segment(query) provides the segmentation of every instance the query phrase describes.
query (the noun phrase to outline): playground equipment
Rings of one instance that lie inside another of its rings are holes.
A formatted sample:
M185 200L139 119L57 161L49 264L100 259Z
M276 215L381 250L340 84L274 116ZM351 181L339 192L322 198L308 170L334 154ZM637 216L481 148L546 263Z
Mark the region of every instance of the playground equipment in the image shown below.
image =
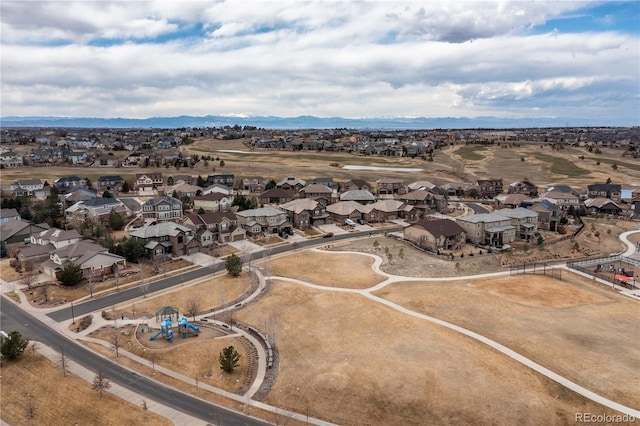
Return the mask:
M151 336L150 335L150 340L154 340L158 337L161 336L167 340L168 342L172 342L173 336L172 322L169 318L165 318L160 324L160 331Z
M183 338L184 338L188 337L189 333L189 329L193 330L199 334L201 330L193 324L189 323L186 317L183 316L179 318L178 323L179 329Z

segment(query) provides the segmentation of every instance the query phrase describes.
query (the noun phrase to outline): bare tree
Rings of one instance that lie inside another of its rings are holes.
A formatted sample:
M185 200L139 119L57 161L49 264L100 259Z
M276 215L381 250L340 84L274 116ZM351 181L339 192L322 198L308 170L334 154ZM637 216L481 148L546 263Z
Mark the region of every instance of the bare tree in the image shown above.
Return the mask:
M111 386L110 382L105 376L101 369L99 369L97 374L94 378L92 385L93 390L97 391L100 399L102 398L104 392L110 388Z
M152 364L152 368L155 372L155 365L157 356L154 351L149 354L149 360L150 360Z
M38 274L37 270L34 270L33 265L29 262L27 262L21 275L21 279L20 280L23 285L27 286L27 290L31 290L33 285L36 283Z
M39 289L40 293L46 302L48 302L48 285L44 284L39 287Z
M59 356L59 365L61 366L63 374L63 377L66 377L67 368L67 364L66 357L64 350L64 345L61 349Z
M139 270L140 281L141 285L140 284L140 289L143 294L143 297L145 297L145 299L149 290L150 284L150 283L146 281L146 274L141 264Z
M93 268L92 268L89 273L87 278L87 282L86 286L88 290L89 288L90 293L90 297L93 297L93 293L95 289L95 279L94 272Z
M119 333L115 333L112 337L112 342L116 355L117 359L119 355L120 340L119 337Z
M145 412L146 411L148 410L148 406L145 399L144 401L143 399L142 404L142 408Z
M35 408L33 402L33 397L31 394L27 394L28 403L27 404L26 416L32 425L34 424L35 412Z
M36 351L36 350L38 347L37 342L33 341L35 342L32 342L31 346L30 346L32 351L32 355L35 355Z
M195 298L190 298L187 303L187 307L185 312L187 316L192 316L194 321L196 320L195 317L198 313L200 309L200 305L199 301Z

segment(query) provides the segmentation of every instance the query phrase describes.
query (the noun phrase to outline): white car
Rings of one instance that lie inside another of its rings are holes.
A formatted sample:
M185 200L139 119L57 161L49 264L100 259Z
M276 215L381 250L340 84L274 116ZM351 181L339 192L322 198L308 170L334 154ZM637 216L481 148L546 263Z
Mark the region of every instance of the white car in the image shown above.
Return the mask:
M345 219L344 224L344 225L352 227L355 227L356 225L356 223L350 219Z

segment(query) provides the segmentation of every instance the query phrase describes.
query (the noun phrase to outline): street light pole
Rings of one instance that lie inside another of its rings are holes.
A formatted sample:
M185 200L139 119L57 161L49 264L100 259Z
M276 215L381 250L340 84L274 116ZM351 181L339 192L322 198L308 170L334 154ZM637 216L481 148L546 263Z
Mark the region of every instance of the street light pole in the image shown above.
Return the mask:
M73 302L71 302L72 318L72 323L75 324L75 322L74 307Z

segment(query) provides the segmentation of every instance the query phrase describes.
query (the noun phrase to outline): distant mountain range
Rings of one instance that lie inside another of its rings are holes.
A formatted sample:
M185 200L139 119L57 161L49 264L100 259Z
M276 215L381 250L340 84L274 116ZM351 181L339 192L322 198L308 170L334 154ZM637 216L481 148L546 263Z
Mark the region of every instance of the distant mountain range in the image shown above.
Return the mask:
M239 125L270 129L335 129L339 128L362 129L414 130L419 129L466 129L477 128L492 129L558 127L607 127L607 123L598 123L593 120L558 118L512 118L508 119L493 117L459 118L450 117L432 118L419 117L415 118L358 118L354 119L337 117L326 118L311 116L283 117L264 116L217 116L209 115L200 117L193 116L155 117L142 119L122 118L58 117L31 116L21 117L0 117L0 127L58 127L81 128L193 128L218 127Z

